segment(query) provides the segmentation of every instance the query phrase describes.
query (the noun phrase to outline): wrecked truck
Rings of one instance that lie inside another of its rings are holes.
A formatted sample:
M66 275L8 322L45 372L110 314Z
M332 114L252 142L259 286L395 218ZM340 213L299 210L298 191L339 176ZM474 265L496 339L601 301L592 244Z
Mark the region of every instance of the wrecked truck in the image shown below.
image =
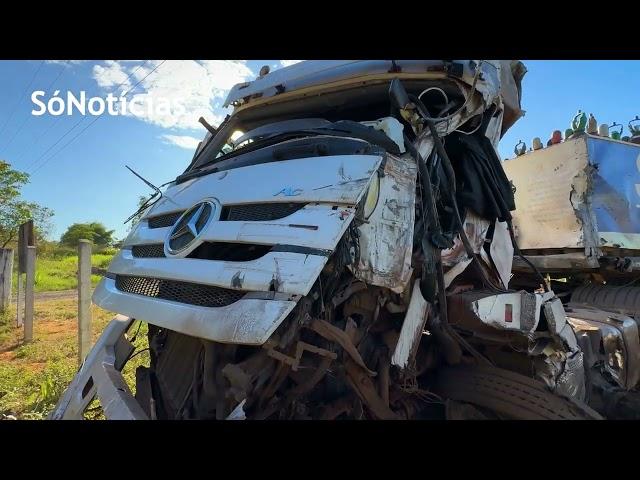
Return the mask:
M639 332L640 312L640 226L640 145L600 136L584 133L559 143L503 162L505 171L514 186L517 209L513 214L514 231L522 254L545 276L545 280L564 304L568 320L576 334L583 354L588 386L589 404L609 418L640 418L640 339ZM534 288L540 283L525 263L515 258L511 286L524 289Z
M99 400L107 419L597 419L602 417L588 406L583 353L560 300L539 275L541 288L515 289L509 286L514 255L520 255L512 228L513 191L496 153L497 141L520 117L521 80L527 69L518 61L478 60L308 61L271 72L264 68L257 80L233 86L224 105L234 110L216 129L203 122L208 131L187 169L152 198L93 294L94 304L118 314L105 329L49 418L78 419L93 399ZM138 322L147 322L150 364L137 368L133 394L119 372L134 353L130 333Z

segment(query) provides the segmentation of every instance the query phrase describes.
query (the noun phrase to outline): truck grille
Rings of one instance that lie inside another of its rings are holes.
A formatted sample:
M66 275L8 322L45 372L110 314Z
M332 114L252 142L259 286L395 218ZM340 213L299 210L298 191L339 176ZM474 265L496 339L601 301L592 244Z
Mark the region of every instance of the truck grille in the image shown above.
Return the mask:
M269 245L261 245L223 242L204 242L185 258L225 261L232 261L239 262L257 260L271 251L273 247ZM164 248L164 244L144 244L132 246L132 256L136 258L165 258Z
M118 290L128 293L204 307L222 307L230 305L242 298L246 292L212 286L179 281L145 277L122 275L116 275L115 285Z
M220 221L269 221L284 218L294 213L304 207L306 203L260 203L258 204L252 204L229 206L223 207ZM177 211L151 217L147 218L149 228L163 228L173 226L185 211Z
M185 211L180 211L176 212L172 212L148 218L148 222L149 228L162 228L172 226L176 223L179 218Z
M262 203L260 204L250 204L225 207L224 206L221 219L231 221L267 221L279 219L289 216L306 205L303 203Z
M147 244L145 245L136 245L132 247L132 255L137 258L165 258L164 248L164 244Z

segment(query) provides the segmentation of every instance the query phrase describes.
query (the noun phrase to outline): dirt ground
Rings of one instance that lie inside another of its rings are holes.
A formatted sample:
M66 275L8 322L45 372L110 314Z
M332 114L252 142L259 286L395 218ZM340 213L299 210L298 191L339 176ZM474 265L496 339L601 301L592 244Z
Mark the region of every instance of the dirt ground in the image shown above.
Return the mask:
M0 320L0 419L9 417L43 419L51 410L78 369L77 320L77 298L74 290L72 295L61 292L49 292L56 295L39 294L36 298L34 317L34 340L26 345L23 340L23 329L15 327L15 311L7 312ZM92 337L94 343L114 314L92 304ZM124 370L125 377L132 387L135 366L148 359L147 351L137 356L135 364ZM146 347L146 326L141 331L135 344L137 350Z

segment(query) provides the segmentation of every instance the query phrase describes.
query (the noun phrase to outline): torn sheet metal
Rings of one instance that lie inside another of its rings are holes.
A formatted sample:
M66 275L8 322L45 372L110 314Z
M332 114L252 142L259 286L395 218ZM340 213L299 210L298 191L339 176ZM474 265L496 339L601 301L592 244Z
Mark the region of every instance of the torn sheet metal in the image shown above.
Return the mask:
M586 393L585 376L584 359L583 352L577 351L567 356L562 373L557 377L555 392L561 395L583 401Z
M501 124L501 136L525 113L521 108L522 87L521 82L527 71L523 63L517 60L500 60L498 66L500 74L500 96L502 100L504 108L504 118Z
M480 329L484 326L494 329L528 332L535 331L540 321L541 307L545 301L553 297L553 292L539 293L529 293L524 291L496 294L490 291L473 290L456 294L449 296L450 323L456 324L473 331Z
M262 345L295 306L300 297L271 292L264 294L249 294L232 304L222 307L203 307L161 299L151 296L137 295L118 290L114 280L104 277L93 294L93 302L108 311L116 310L131 317L188 335L222 343L230 343L254 345Z
M579 348L575 334L570 324L567 323L567 319L565 311L561 301L559 298L554 298L544 303L544 311L549 331L552 335L560 338L569 349L573 352L579 351Z
M83 413L92 400L97 396L107 418L117 420L148 420L147 416L132 394L119 370L132 352L133 348L124 335L134 320L121 315L116 315L106 328L87 356L80 369L48 418L54 420L83 420ZM123 343L130 348L122 348L118 346Z
M630 249L640 249L640 145L596 137L588 136L587 143L590 164L598 167L593 172L593 186L591 198L592 206L597 222L598 234L602 247L606 247Z
M360 86L366 82L388 82L392 79L406 77L415 80L440 80L458 78L468 90L476 78L475 89L486 99L496 97L500 88L501 76L499 72L500 60L456 60L450 61L432 60L317 60L301 62L285 68L278 69L252 81L235 85L229 92L223 106L248 104L256 106L282 98L289 98L309 92L336 91L336 84L350 86L354 84ZM503 90L512 90L513 81L504 85ZM451 74L447 74L447 69L451 69ZM476 75L478 67L481 71Z
M246 402L246 399L243 399L234 409L228 416L225 420L246 420L246 418L244 410L244 406Z
M380 190L377 206L366 222L359 226L359 244L360 254L357 266L349 266L355 277L367 283L388 288L397 293L403 292L408 284L412 272L411 261L415 214L415 194L417 171L416 162L409 156L398 158L388 154L380 179Z
M584 362L583 352L579 351L573 352L568 352L549 343L545 348L534 360L535 371L534 374L535 378L544 383L552 391L556 393L576 400L583 401L586 393Z
M559 144L503 162L505 173L515 186L515 201L517 208L513 213L513 221L519 246L521 250L558 248L585 248L583 221L578 214L586 197L588 184L586 174L588 163L586 143L585 139L576 139Z
M640 249L640 150L640 146L607 138L586 135L518 157L503 164L506 173L516 187L515 197L517 209L513 214L520 249L531 250L582 248L586 257L599 257L606 248Z
M480 253L484 244L489 227L489 221L479 216L471 210L468 210L464 220L464 226L465 232L473 249L474 253ZM450 249L442 250L441 254L443 266L447 267L451 267L464 260L468 259L466 251L459 235L454 238L454 245Z
M508 230L506 222L500 222L496 220L493 236L489 250L491 258L496 268L505 289L508 288L508 284L511 277L514 250Z
M243 262L206 260L193 258L167 259L161 262L153 258L137 258L132 256L132 250L124 249L115 256L109 266L108 272L119 275L132 275L180 281L248 291L259 291L263 292L276 291L280 293L307 295L327 261L327 255L314 255L306 253L284 252L270 252L257 259Z
M300 246L325 250L318 255L292 252L271 252L256 260L245 262L160 257L134 258L131 250L123 250L113 261L110 272L122 275L146 277L247 291L246 295L235 303L222 307L201 307L185 302L163 300L152 295L139 295L119 290L113 278L104 278L94 291L93 302L107 310L119 312L184 334L218 342L257 345L263 344L315 282L328 257L355 217L355 207L364 195L382 160L381 156L368 155L324 156L319 170L317 158L307 158L253 165L190 180L168 188L163 197L148 214L153 216L190 208L215 192L217 201L221 206L254 203L268 205L280 199L279 192L290 187L293 196L279 201L312 203L284 218L268 221L228 221L221 219L219 209L193 241L198 244L205 242L249 243L286 246ZM174 227L154 228L143 218L125 241L125 246L132 248L137 245L162 244ZM408 223L409 230L399 233L409 239L406 263L410 269L411 242L413 234L413 196L410 205L401 204L407 211L401 222L389 221L391 225ZM402 261L394 257L390 265L408 278L412 271L404 272ZM415 189L415 177L409 189ZM401 242L394 237L395 247Z
M423 297L419 287L420 281L416 280L414 283L411 297L408 309L401 328L400 335L390 362L401 369L405 368L416 349L422 335L427 316L429 305Z
M296 202L312 203L316 202L349 205L356 205L372 174L378 167L383 157L379 155L328 155L321 158L322 168L318 168L318 157L300 158L245 166L190 179L178 184L170 184L161 198L148 213L153 216L188 208L209 197L215 192L215 197L222 206L259 203Z
M573 308L568 314L568 322L576 332L588 334L595 344L592 350L597 353L604 369L619 386L626 389L634 389L640 381L640 348L638 328L638 322L626 315L589 308Z
M442 250L441 255L444 270L445 287L448 287L455 278L463 272L472 261L468 256L459 235L454 238L454 245L450 249ZM489 227L489 221L477 215L472 210L468 210L465 217L464 224L465 231L473 250L477 254L484 254L483 245L485 241ZM484 258L489 266L488 258Z
M362 124L383 132L398 145L400 153L405 153L405 149L403 125L394 117L385 117L375 121L369 122L360 122Z

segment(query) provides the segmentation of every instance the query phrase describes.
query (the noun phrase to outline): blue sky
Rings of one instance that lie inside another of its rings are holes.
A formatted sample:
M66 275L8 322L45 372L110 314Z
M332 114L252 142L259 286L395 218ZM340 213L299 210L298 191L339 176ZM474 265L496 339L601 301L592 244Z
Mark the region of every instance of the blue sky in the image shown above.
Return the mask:
M262 65L269 64L273 70L283 65L280 60L197 62L123 61L52 62L28 61L0 61L0 157L18 169L32 173L31 183L23 189L23 198L45 205L54 210L52 237L57 239L73 222L101 221L121 239L128 229L122 222L135 210L138 196L149 193L149 189L124 168L130 166L157 185L167 182L183 171L193 155L194 143L203 137L205 131L196 121L201 114L212 123L217 123L225 114L220 107L228 89L235 83L253 79ZM595 115L599 123L621 123L625 124L640 113L640 61L524 61L528 71L523 84L523 104L526 114L504 137L499 150L503 158L513 157L513 146L522 138L530 147L532 137L539 136L545 143L553 129L566 129L578 108ZM45 102L57 88L61 93L86 91L88 97L105 97L108 92L123 93L138 84L128 95L144 94L169 98L186 97L187 114L181 115L150 114L142 118L104 115L67 145L81 131L97 117L74 114L70 116L32 115L31 91L46 90ZM25 95L25 89L33 79Z

